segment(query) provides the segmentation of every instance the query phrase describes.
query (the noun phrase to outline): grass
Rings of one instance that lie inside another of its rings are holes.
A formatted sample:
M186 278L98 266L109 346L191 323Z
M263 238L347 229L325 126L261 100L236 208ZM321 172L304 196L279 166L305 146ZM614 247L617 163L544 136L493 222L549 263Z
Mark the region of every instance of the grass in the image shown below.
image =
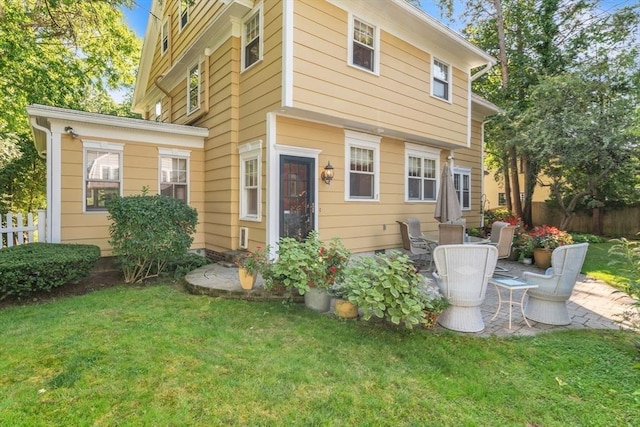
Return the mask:
M621 271L620 266L608 265L612 258L608 253L609 249L615 244L608 242L603 243L590 243L584 264L582 270L583 273L596 279L601 280L615 287L620 290L625 290L628 282L631 277L626 276Z
M637 356L632 333L617 331L566 331L511 339L481 338L445 332L395 330L381 323L341 320L296 306L219 299L186 294L179 285L161 284L145 287L118 287L38 305L6 308L0 311L0 426L109 425L133 426L292 425L305 426L490 425L494 426L637 425L640 418L640 370L632 368Z

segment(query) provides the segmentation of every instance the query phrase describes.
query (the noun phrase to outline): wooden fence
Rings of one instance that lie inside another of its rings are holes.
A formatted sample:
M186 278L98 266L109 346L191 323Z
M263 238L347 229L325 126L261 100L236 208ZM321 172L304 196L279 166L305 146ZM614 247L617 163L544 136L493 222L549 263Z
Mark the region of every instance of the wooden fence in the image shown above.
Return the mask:
M617 237L638 238L637 233L640 232L640 207L625 207L618 209L606 209L602 215L601 222L604 236ZM558 226L562 217L561 213L549 208L544 202L534 202L532 206L533 222L536 225L546 224L556 226ZM572 219L568 227L568 231L583 233L592 233L592 216L588 213L578 213Z
M26 226L24 223L24 215L21 213L7 213L3 218L0 214L0 248L9 247L17 245L39 241L46 241L45 226L46 211L39 210L35 219L33 213L28 213L26 217Z

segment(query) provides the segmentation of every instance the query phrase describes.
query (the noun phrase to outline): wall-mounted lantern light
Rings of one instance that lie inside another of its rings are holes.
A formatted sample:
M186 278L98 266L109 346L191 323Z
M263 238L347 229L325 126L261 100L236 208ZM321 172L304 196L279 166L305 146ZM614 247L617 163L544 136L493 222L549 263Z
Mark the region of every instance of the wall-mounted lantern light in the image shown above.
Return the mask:
M324 168L324 169L321 174L321 178L325 183L330 185L330 184L334 177L334 169L332 165L331 166L330 161L329 161L327 165Z

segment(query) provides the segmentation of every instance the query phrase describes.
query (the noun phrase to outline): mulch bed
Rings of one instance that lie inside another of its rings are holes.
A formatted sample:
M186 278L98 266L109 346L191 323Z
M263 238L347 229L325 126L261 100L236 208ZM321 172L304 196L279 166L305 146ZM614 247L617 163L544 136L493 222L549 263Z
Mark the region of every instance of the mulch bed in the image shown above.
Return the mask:
M9 297L0 301L0 309L11 306L21 306L40 303L63 297L82 295L98 290L113 287L123 283L121 272L117 271L103 271L92 273L90 276L77 283L69 283L53 289L49 291L40 291L25 297L20 298L14 297Z

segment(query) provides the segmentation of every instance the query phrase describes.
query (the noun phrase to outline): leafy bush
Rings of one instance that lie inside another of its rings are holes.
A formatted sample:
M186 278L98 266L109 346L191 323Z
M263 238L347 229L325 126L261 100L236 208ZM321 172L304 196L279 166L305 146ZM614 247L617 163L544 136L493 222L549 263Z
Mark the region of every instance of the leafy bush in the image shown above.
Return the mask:
M192 235L197 224L197 211L179 200L161 195L148 195L144 194L124 197L115 197L107 202L107 207L112 223L109 229L111 238L110 243L123 271L125 283L139 282L147 278L160 275L170 261L185 255L193 240Z
M43 290L49 291L53 288L72 282L77 282L90 274L100 256L100 248L93 245L39 243L32 243L4 249L0 249L0 300L10 296L22 297L36 291Z
M555 227L546 225L543 225L534 227L529 234L533 240L533 248L543 248L549 250L553 250L560 246L572 244L573 242L572 238L570 234Z
M426 303L426 296L422 289L424 282L423 277L415 271L415 267L407 256L394 250L390 256L380 254L373 257L357 257L345 271L343 280L344 286L348 291L348 300L363 310L363 318L367 320L374 316L386 319L396 325L402 323L409 329L423 322Z
M180 279L193 270L208 264L211 262L208 258L199 255L195 253L187 252L180 258L169 261L165 269L167 273L175 279Z
M602 243L606 241L604 238L591 234L574 233L570 233L574 243Z

